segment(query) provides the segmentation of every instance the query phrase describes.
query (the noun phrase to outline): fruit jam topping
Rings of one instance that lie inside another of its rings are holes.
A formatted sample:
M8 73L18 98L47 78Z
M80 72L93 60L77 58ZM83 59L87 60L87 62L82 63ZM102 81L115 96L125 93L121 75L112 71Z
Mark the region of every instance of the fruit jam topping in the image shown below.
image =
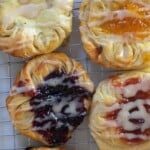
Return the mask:
M84 105L84 103L85 99L90 98L92 97L92 93L88 91L84 88L78 85L78 76L65 73L65 72L56 70L58 71L51 72L47 77L44 78L44 83L39 85L36 91L37 91L34 97L30 100L30 104L32 107L32 112L34 112L35 117L33 123L33 130L37 131L39 133L44 137L48 144L53 146L62 144L66 142L70 137L70 132L71 132L79 125L80 125L83 120L85 115L87 114L87 110Z
M114 110L112 111L108 111L106 115L106 119L109 121L113 121L118 124L115 126L117 127L119 132L120 132L120 138L127 142L131 144L135 144L148 140L150 137L150 88L150 80L147 78L146 80L145 78L140 80L132 78L127 80L126 80L122 86L121 88L119 85L119 90L118 90L122 97L122 101L121 99L118 103L112 105L107 108L109 110Z
M110 33L121 35L125 35L124 33L131 33L135 36L143 39L149 35L149 30L150 22L149 18L150 10L149 6L146 6L149 4L141 4L135 1L133 2L126 0L125 1L120 3L115 2L111 5L115 7L109 8L112 10L107 12L110 13L106 15L105 19L101 25L102 29Z

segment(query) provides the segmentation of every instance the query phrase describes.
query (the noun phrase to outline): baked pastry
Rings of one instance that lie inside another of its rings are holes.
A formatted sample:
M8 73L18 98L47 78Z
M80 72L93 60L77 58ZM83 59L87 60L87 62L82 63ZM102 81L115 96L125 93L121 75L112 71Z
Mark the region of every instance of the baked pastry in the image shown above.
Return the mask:
M95 0L83 0L80 9L80 30L83 43L85 49L90 58L94 61L109 68L116 69L134 69L141 68L146 66L150 66L150 21L149 17L150 11L150 1L146 0L101 0L103 1Z
M28 148L25 150L65 150L65 149L61 147L62 148L53 148L43 147L39 147L37 148Z
M92 135L96 141L101 150L148 150L150 147L150 68L145 70L129 72L120 75L116 75L109 78L101 82L96 90L96 92L94 95L93 101L90 118L90 127Z
M64 53L54 53L39 56L27 62L18 75L11 90L10 94L7 99L7 107L13 122L13 123L17 130L33 139L44 143L50 146L55 146L63 144L71 137L71 134L78 125L80 125L87 113L91 102L93 90L93 84L82 65L78 62L68 57Z
M66 1L58 0L16 0L10 1L12 0L1 0L0 3L0 48L1 50L10 54L14 56L23 57L29 57L50 52L54 50L61 45L71 32L72 24L72 16L73 0L64 0Z

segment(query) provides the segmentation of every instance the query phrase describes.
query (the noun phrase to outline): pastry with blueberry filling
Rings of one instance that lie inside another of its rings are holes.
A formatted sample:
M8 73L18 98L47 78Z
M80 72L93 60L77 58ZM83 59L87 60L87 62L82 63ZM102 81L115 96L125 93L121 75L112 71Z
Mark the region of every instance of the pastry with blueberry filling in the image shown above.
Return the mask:
M0 50L5 52L14 56L27 58L28 57L32 57L36 55L48 53L55 50L57 48L64 42L65 42L69 35L72 29L72 16L73 0L64 0L66 1L58 0L0 0Z
M80 30L83 43L85 50L91 59L95 62L112 69L133 69L142 68L146 66L150 66L150 0L83 0L81 5L80 12Z
M17 130L21 133L33 139L41 142L49 146L55 146L63 144L67 142L71 137L72 132L81 124L84 118L87 114L90 107L92 97L94 89L93 83L92 82L83 66L78 62L62 53L55 52L50 54L38 56L32 59L26 63L18 75L7 99L7 107L11 117L13 123Z
M101 150L148 150L150 147L150 69L144 69L146 70L134 71L129 72L122 74L113 76L101 82L97 88L95 93L93 99L90 118L90 126L91 132L93 136Z

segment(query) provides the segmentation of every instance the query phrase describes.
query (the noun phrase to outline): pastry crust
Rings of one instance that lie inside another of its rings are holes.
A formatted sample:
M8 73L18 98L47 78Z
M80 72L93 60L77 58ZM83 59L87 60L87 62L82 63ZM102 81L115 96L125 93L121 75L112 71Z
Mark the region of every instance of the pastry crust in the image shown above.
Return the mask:
M139 71L133 71L118 75L113 76L101 82L97 88L96 92L94 95L91 111L90 118L90 127L92 135L96 141L100 149L101 150L148 150L150 147L150 123L149 119L150 115L150 74L150 69L147 69Z
M65 149L61 147L62 148L53 148L43 147L39 147L37 148L27 148L27 150L65 150Z
M5 52L6 52L14 56L28 58L26 57L31 57L37 55L47 53L52 51L59 47L69 35L72 29L72 16L73 0L67 0L63 1L59 0L21 0L5 1L1 0L0 3L0 49Z
M91 103L92 95L94 88L93 84L82 65L78 62L68 57L62 53L55 52L54 53L38 56L32 59L26 63L18 75L11 90L10 94L7 99L7 107L13 122L14 126L23 134L28 136L33 139L44 143L50 146L56 146L65 143L71 136L71 134L77 126L81 123L89 108Z
M150 11L150 1L146 0L121 0L123 1L117 0L83 0L80 9L80 29L82 40L85 50L91 59L96 62L102 65L112 69L133 69L142 68L150 65L150 37L149 39L150 27L149 15Z

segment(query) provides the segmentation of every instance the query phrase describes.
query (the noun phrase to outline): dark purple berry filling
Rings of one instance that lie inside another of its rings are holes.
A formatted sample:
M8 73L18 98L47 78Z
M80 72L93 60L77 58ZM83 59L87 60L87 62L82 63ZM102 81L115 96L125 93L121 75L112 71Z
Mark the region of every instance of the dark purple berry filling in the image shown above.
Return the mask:
M78 125L80 125L84 118L87 113L87 110L84 105L84 99L86 98L90 98L92 97L92 93L88 91L84 88L79 86L78 83L78 76L68 74L62 71L57 70L50 74L46 77L44 78L44 82L38 86L35 96L30 100L30 104L32 107L32 112L34 112L35 116L33 123L33 130L34 130L41 134L49 144L49 145L54 146L58 145L63 144L70 138L70 134L69 133L73 131Z

